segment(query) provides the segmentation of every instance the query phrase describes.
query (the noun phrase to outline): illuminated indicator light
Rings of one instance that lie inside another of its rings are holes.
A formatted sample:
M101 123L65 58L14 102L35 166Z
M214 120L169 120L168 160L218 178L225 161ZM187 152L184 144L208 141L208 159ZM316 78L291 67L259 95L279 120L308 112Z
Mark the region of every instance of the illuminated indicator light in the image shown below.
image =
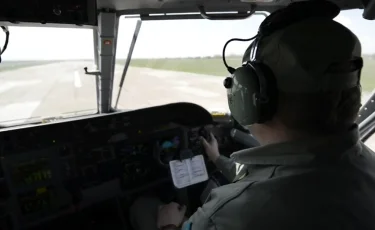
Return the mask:
M141 134L143 132L140 130L138 130L138 134Z
M38 194L42 194L47 192L47 188L45 187L40 187L42 188L37 188L36 191L37 196Z
M51 142L56 143L56 141L54 140Z
M226 113L214 112L210 113L213 115L211 116L226 116Z
M104 40L104 44L107 45L111 45L112 43L112 41L110 40Z

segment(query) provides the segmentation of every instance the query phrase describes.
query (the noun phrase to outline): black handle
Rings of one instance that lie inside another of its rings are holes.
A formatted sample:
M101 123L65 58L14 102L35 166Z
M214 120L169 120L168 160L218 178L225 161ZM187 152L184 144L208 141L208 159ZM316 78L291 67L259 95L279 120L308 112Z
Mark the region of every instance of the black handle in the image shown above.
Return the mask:
M243 13L245 12L231 13L227 13L207 14L203 6L198 6L198 8L202 17L205 19L212 20L232 20L245 19L251 16L252 16L255 11L255 10L252 9L250 12Z

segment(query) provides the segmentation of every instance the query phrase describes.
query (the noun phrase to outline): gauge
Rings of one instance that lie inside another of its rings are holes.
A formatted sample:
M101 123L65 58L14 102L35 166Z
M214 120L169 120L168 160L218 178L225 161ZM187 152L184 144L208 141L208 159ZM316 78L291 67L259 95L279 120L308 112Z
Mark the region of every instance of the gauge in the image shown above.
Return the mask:
M157 144L156 158L160 164L164 166L168 166L170 161L174 160L174 159L178 158L179 153L180 149L180 137L178 136L173 136L175 137L164 138L158 141Z
M134 161L134 162L124 164L123 172L124 180L132 180L134 183L137 179L139 182L146 177L147 177L148 173L150 172L148 167L147 167L141 162Z
M135 150L137 155L149 156L152 152L152 145L148 144L139 144L135 146Z
M133 154L134 150L134 146L126 143L119 142L114 145L114 151L118 157L119 158L124 158L128 157L128 156Z

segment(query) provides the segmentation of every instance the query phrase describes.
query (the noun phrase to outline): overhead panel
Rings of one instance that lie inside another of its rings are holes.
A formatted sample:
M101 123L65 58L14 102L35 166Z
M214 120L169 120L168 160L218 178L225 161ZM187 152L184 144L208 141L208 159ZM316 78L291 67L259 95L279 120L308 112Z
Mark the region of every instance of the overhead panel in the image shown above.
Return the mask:
M203 6L207 12L218 12L241 11L250 11L250 9L255 7L256 11L264 11L271 12L284 7L297 0L97 0L98 8L102 9L104 8L117 10L118 14L143 14L166 13L199 13L199 6ZM363 4L361 0L331 0L335 3L342 9L363 9Z
M13 0L11 1L2 1L0 9L0 21L12 23L14 24L26 22L30 23L47 24L55 24L82 25L97 26L96 4L96 0Z

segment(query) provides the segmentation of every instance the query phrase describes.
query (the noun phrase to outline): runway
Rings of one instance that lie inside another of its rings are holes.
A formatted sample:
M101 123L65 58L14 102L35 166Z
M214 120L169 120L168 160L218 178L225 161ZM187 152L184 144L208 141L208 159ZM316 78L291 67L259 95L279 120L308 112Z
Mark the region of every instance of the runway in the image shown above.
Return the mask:
M96 100L95 77L91 75L85 75L83 68L87 66L90 70L94 63L88 62L77 61L73 62L63 62L24 68L16 70L0 72L0 122L12 120L22 121L29 118L55 116L72 112L89 113L97 110ZM130 67L127 74L118 105L118 109L135 109L181 101L198 103L209 110L227 110L226 93L222 84L223 78L186 73ZM116 65L113 95L113 103L117 96L123 65Z
M91 75L84 75L84 67L93 68L93 62L75 61L70 61L30 67L14 70L0 72L0 123L21 123L31 119L63 115L95 113L97 106L96 98L95 77ZM192 102L200 105L210 111L218 110L223 111L228 111L225 89L222 84L224 77L213 76L170 71L130 67L126 76L118 107L120 109L135 109L159 105L174 102ZM113 104L116 100L121 73L123 69L123 65L116 65L113 92ZM370 141L369 145L375 147L375 139ZM369 95L365 94L364 100Z

